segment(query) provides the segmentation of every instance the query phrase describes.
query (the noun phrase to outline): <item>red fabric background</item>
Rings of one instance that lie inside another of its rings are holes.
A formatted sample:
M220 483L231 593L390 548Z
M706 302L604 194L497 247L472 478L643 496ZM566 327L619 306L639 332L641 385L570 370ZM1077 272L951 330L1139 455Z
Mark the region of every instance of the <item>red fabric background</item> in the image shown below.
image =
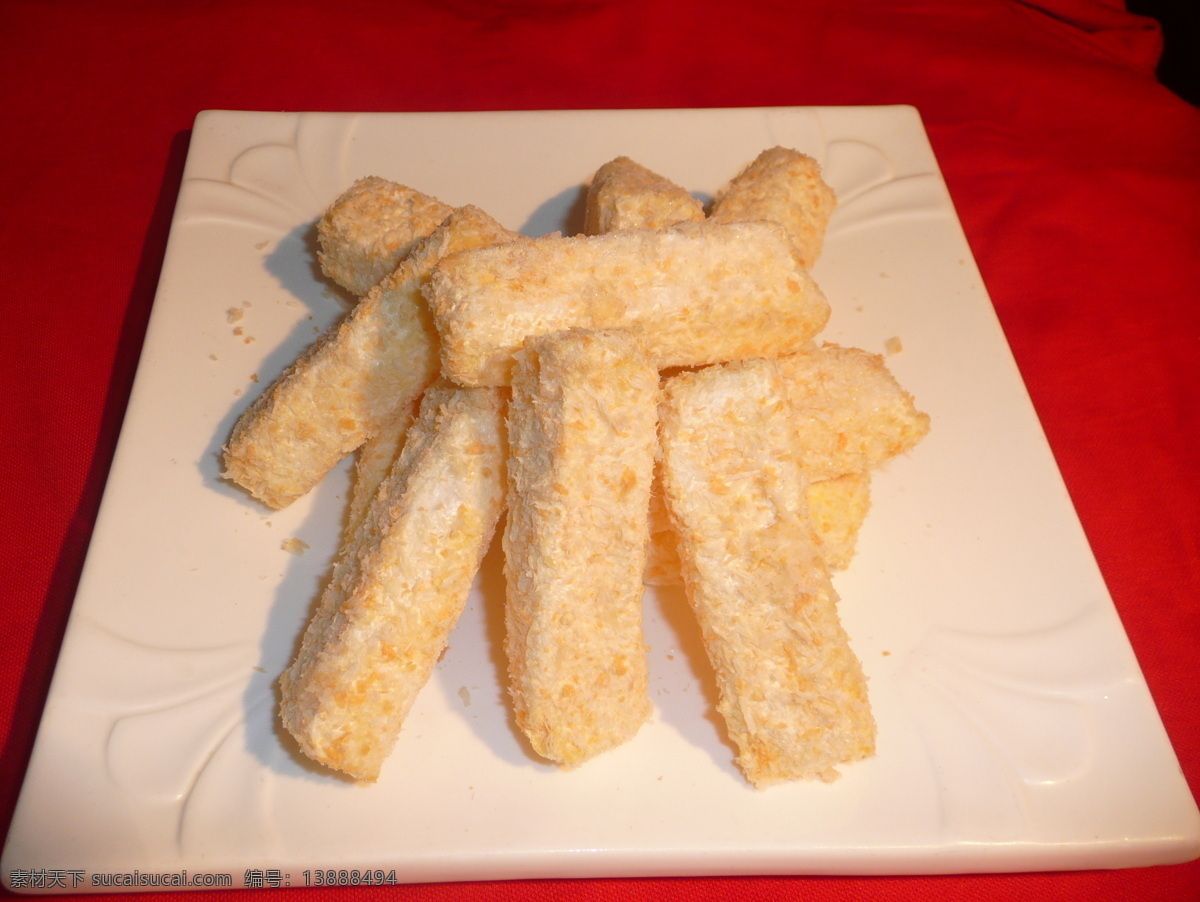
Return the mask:
M920 108L983 275L1194 794L1200 782L1200 718L1194 666L1200 632L1200 393L1200 114L1153 79L1162 39L1155 22L1128 14L1118 0L825 0L672 3L667 0L448 0L442 3L371 0L199 0L87 3L74 0L0 1L0 385L0 586L0 829L7 830L118 433L156 282L192 119L202 109L411 111L908 103ZM791 878L558 881L403 887L391 895L417 900L946 899L1200 899L1200 864L1109 872L922 878ZM374 893L306 890L304 899Z

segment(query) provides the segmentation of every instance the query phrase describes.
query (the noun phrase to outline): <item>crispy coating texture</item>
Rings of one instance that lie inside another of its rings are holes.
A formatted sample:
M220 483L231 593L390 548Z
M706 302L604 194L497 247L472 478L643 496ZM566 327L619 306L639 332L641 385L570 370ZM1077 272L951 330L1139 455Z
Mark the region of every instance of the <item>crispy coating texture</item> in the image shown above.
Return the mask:
M317 224L318 262L323 273L351 293L361 297L393 271L418 242L427 237L454 210L451 206L409 187L374 176L358 179L329 207Z
M351 484L344 531L346 539L352 538L378 488L391 470L404 446L405 439L417 413L417 403L400 410L381 427L380 431L366 441L357 449Z
M438 375L438 337L421 292L435 264L447 254L516 237L477 207L458 208L404 260L394 273L370 291L339 325L333 327L244 412L234 427L224 453L224 475L271 508L282 508L308 492L346 455L376 433L401 410L411 404Z
M866 471L914 447L930 431L929 415L917 410L913 397L899 385L880 356L860 349L826 343L809 351L781 357L777 363L790 405L803 470L810 480L817 481Z
M685 588L717 677L720 710L737 751L737 762L751 783L760 788L784 780L837 777L836 767L874 754L875 732L863 672L839 621L834 591L808 518L805 501L806 481L797 458L785 390L775 361L761 360L739 366L717 366L667 379L661 413L664 488L669 511L676 530Z
M532 339L519 356L513 380L509 422L510 443L508 515L504 538L507 587L505 644L515 719L538 754L569 768L630 739L650 714L647 661L642 629L643 573L648 535L647 510L656 444L658 372L633 338L624 333L572 331Z
M442 343L442 373L462 385L507 384L514 355L527 338L569 328L636 328L644 347L658 368L789 353L804 347L826 322L830 311L824 295L800 265L781 225L764 222L723 224L684 223L664 230L631 230L581 237L552 236L457 254L442 261L426 289Z
M585 208L585 233L594 235L626 229L665 228L681 222L697 222L705 220L703 204L681 187L623 155L601 166L590 183ZM657 470L652 481L649 514L650 539L648 543L644 582L648 585L678 585L681 581L675 540L662 495L660 477Z
M806 269L811 269L821 252L828 223L836 206L836 194L822 178L819 164L813 158L794 150L778 146L764 151L738 174L715 198L710 218L720 222L771 220L783 225L794 243Z
M809 483L806 493L810 522L827 568L832 573L848 569L856 550L858 533L870 509L870 475L861 472ZM661 491L654 491L651 498L649 521L651 531L644 581L647 585L674 586L682 584L677 541Z
M586 199L584 232L591 236L624 229L663 228L682 222L701 222L705 217L702 203L681 187L627 157L620 156L598 168L589 185Z
M381 485L352 542L344 548L303 639L297 658L281 677L281 720L306 755L359 781L375 781L416 696L428 680L461 613L504 506L506 446L501 392L491 389L464 390L442 385L429 389L395 468Z
M847 568L855 552L858 531L869 510L870 470L911 449L930 431L930 417L916 408L913 397L900 386L879 355L827 343L799 353L778 358L777 365L788 402L795 435L795 450L809 484L807 497L814 530L820 540L827 566L834 572ZM661 500L656 493L651 508L652 538L645 581L653 585L673 585L679 583L677 554Z

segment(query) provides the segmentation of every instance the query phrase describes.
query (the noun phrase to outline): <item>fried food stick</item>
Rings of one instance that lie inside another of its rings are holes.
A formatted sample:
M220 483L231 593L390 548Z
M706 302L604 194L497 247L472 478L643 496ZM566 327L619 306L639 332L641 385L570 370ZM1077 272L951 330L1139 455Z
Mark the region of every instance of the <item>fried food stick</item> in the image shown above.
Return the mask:
M761 360L734 366L716 366L673 377L666 382L660 410L664 484L668 508L677 533L686 594L698 620L719 688L718 709L738 750L737 762L751 783L760 787L788 779L835 779L838 766L874 753L875 732L863 672L837 616L836 596L806 513L806 482L797 457L784 386L775 361Z
M807 496L813 524L830 570L845 570L854 554L857 532L869 510L869 472L889 459L912 449L931 428L928 415L918 410L911 395L900 386L879 355L827 343L808 350L776 360L794 427L796 453L809 484ZM646 580L651 585L670 585L678 583L677 552L661 498L656 493L651 508L652 538Z
M594 175L587 191L584 232L590 236L627 229L664 228L683 222L701 222L705 217L702 203L679 186L627 157L621 156L601 166Z
M417 693L426 684L460 614L504 506L506 445L503 430L504 404L498 389L458 389L441 384L428 389L397 464L381 485L352 542L343 548L332 577L305 632L297 658L281 677L281 720L307 757L363 781L375 781Z
M836 206L836 194L822 179L820 166L813 158L794 150L778 146L764 151L741 171L715 198L710 218L719 222L769 220L778 222L786 228L806 269L811 269L821 252L828 222Z
M358 180L329 207L317 224L318 262L325 275L354 295L361 297L393 271L403 258L423 239L433 232L453 210L451 206L411 188L371 175Z
M630 739L649 715L648 668L642 630L643 573L647 539L647 510L656 444L658 372L630 335L624 333L572 331L535 338L520 352L513 379L509 421L510 442L508 516L504 539L507 578L506 639L511 695L517 722L538 754L569 768Z
M283 508L312 489L330 469L416 399L438 375L438 339L421 290L435 264L447 254L516 237L478 208L467 206L455 211L401 263L394 273L370 291L340 324L330 330L245 411L234 427L224 453L224 475L271 508Z
M803 348L826 323L830 309L821 291L799 264L782 227L773 223L684 223L665 230L630 230L595 236L565 238L554 236L466 252L443 260L425 290L441 337L443 374L463 385L507 384L514 354L529 337L569 328L634 328L656 366L693 365L753 356L774 356Z

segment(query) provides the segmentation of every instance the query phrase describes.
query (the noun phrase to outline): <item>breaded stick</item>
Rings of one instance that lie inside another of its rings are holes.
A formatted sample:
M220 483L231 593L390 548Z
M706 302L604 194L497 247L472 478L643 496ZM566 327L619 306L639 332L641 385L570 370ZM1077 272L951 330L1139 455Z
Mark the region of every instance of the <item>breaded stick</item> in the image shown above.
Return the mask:
M507 586L505 643L515 717L537 754L570 767L630 739L649 715L648 672L642 629L642 574L645 564L649 491L656 446L658 372L633 339L625 333L572 331L532 339L517 359L509 417L509 508L504 544Z
M351 293L361 297L393 271L418 242L428 236L454 210L451 206L411 188L372 175L358 180L332 204L317 223L318 261L324 274Z
M426 290L442 342L442 373L462 385L507 384L514 354L529 337L569 328L635 328L656 366L693 365L753 356L774 356L803 348L824 325L830 312L826 299L799 263L781 225L758 223L684 223L665 230L632 230L587 237L549 237L467 252L442 260Z
M855 553L858 533L870 509L869 474L862 472L809 483L805 495L811 525L827 568L831 573L847 569ZM664 586L680 585L682 581L676 537L661 493L654 492L650 507L650 537L644 581L647 585Z
M810 484L807 495L815 531L823 546L827 566L832 570L846 569L853 555L858 531L869 508L869 470L914 447L930 430L929 416L916 409L913 397L900 386L879 355L826 343L810 350L778 358L777 364L791 411L797 457ZM651 503L652 538L646 580L651 585L672 585L678 582L674 537Z
M761 360L737 366L718 366L673 377L666 382L660 414L664 485L668 507L677 533L686 593L698 620L719 688L718 709L738 750L737 762L750 781L759 787L783 780L810 778L834 779L837 766L873 755L875 732L863 672L838 619L835 595L804 507L806 482L796 454L787 401L775 361Z
M297 658L281 677L281 719L306 756L361 781L375 781L418 691L425 685L462 611L479 566L503 509L505 486L504 404L498 389L461 389L440 385L429 389L395 468L381 486L351 544L344 547L329 584L304 635Z
M330 330L245 411L234 427L224 454L225 475L269 507L282 508L313 488L334 465L382 428L396 413L411 404L438 375L438 339L421 291L434 265L447 254L516 237L481 210L468 206L455 211L401 263L395 272L370 291L340 324Z
M916 409L913 397L898 384L881 357L863 350L826 343L809 351L780 357L778 367L792 411L802 467L808 479L815 481L866 471L899 454L907 452L927 434L930 424L928 415Z
M601 166L594 175L587 191L584 232L591 236L624 229L663 228L682 222L701 222L705 217L702 203L679 186L627 157L621 156Z
M719 222L769 220L778 222L786 228L797 249L806 269L811 269L821 252L828 222L836 206L836 195L822 178L819 164L813 158L794 150L778 146L764 151L738 174L718 195L714 201L710 218Z

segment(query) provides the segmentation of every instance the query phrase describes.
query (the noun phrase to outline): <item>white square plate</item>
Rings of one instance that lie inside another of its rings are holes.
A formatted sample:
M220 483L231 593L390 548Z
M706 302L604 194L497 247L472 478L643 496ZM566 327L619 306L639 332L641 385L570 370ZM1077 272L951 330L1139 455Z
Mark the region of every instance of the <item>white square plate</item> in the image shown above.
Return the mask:
M916 110L908 107L433 114L203 113L197 119L140 369L30 767L3 856L4 879L15 889L108 889L109 874L135 874L143 887L161 879L301 886L378 869L402 882L529 877L773 873L921 873L1113 867L1184 861L1200 853L1200 819L1084 537L976 269ZM277 729L274 688L332 563L348 481L345 465L290 509L270 513L218 478L218 451L240 410L347 306L314 269L311 227L326 205L357 177L375 173L459 204L473 203L528 235L569 228L579 218L582 187L602 162L626 154L701 195L710 195L763 149L781 143L818 157L841 200L815 275L835 309L824 338L882 353L896 337L904 349L887 362L934 424L927 440L875 476L872 508L852 568L836 577L844 623L867 672L879 729L878 754L831 784L799 783L756 792L739 775L715 714L708 666L678 592L646 593L655 715L631 743L569 773L532 759L513 731L503 686L498 605L504 591L494 550L435 676L420 697L378 785L356 786L303 762Z

